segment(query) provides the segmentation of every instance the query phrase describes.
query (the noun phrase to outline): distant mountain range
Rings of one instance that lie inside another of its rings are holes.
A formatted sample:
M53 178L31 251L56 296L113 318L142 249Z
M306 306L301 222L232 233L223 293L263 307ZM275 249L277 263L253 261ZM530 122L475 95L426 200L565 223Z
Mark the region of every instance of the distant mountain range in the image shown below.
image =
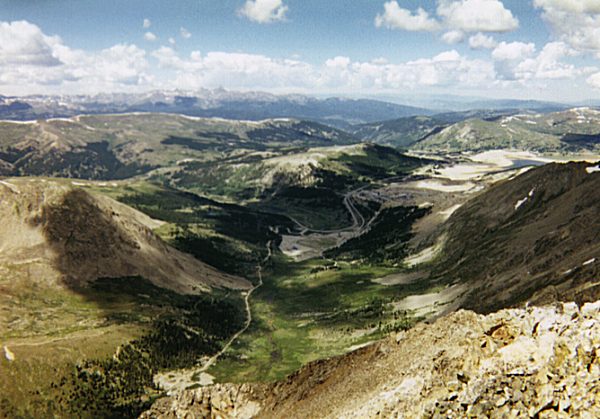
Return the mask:
M0 96L0 119L27 120L42 118L68 117L83 114L93 114L147 112L177 113L190 116L213 117L242 120L259 120L271 118L289 118L308 119L340 127L357 124L417 115L431 115L431 110L376 100L339 98L319 98L301 95L276 95L260 92L232 92L221 89L190 92L180 91L157 91L141 94L100 94L92 96L42 96L12 97Z
M514 99L491 99L473 96L441 95L413 95L409 96L405 95L393 96L378 95L371 98L373 99L387 101L394 103L401 103L406 105L436 110L438 112L459 112L477 109L487 109L492 110L509 109L534 110L542 112L551 112L575 106L596 106L600 105L600 101L595 101L591 100L582 102L572 103L563 103L547 101Z
M477 151L507 148L543 152L575 152L589 150L597 151L600 146L600 111L587 107L570 109L564 111L544 114L531 112L506 115L491 116L486 118L469 118L445 127L437 124L437 130L426 134L418 141L412 144L411 148L426 151L443 151L450 152Z
M545 113L561 111L573 106L552 102L526 100L466 98L450 96L446 97L431 97L409 96L389 97L385 96L372 98L322 97L295 94L279 95L262 92L238 92L221 89L203 89L196 91L155 91L144 93L110 93L91 95L66 95L56 96L36 95L20 97L0 96L0 119L15 120L27 120L64 117L86 114L128 113L133 112L174 113L202 117L216 117L241 120L260 120L272 118L288 118L307 119L343 128L355 125L415 116L427 116L442 114L451 119L447 122L456 122L461 119L453 119L464 113L477 112L500 113L530 111ZM586 106L598 105L586 102Z

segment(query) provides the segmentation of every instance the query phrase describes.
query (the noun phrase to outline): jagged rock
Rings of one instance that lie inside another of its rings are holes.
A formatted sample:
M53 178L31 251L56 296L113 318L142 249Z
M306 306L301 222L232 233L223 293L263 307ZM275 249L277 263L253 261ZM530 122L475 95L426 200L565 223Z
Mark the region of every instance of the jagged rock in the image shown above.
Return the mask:
M311 418L390 417L399 418L430 417L435 418L464 417L515 418L527 417L550 418L585 417L600 417L600 303L587 304L581 308L569 303L550 307L504 310L487 316L461 311L440 319L431 325L420 324L411 330L343 356L309 364L279 383L271 385L217 385L184 392L157 401L142 418L222 417L227 418Z
M170 419L205 418L252 418L258 413L260 406L257 402L254 393L259 392L260 386L225 384L218 384L213 386L184 391L173 397L160 399L153 405L152 409L144 413L140 417L145 419L156 418Z

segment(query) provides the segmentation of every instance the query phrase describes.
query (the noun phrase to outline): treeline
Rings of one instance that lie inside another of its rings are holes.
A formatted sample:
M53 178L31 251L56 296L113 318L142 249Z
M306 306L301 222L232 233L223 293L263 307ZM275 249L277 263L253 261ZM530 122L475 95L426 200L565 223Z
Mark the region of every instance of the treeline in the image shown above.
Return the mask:
M178 249L184 252L192 255L198 259L215 267L220 270L228 273L246 276L251 275L255 273L257 263L264 257L266 250L261 247L257 248L253 246L252 251L246 252L241 251L232 240L217 236L205 236L197 233L187 225L177 225L171 244Z

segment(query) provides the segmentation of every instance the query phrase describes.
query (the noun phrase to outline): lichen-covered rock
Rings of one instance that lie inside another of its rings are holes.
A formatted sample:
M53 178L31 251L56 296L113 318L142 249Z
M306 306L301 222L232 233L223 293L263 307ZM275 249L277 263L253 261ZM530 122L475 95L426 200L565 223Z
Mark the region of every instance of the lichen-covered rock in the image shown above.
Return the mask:
M260 385L218 385L185 392L158 401L143 417L186 418L212 417L235 418L262 417L334 418L377 417L414 418L422 417L441 418L483 417L498 418L537 417L541 418L600 417L600 303L593 303L580 307L570 303L548 307L504 310L487 316L461 311L440 319L431 325L420 324L413 329L347 355L309 364L283 381L267 387Z

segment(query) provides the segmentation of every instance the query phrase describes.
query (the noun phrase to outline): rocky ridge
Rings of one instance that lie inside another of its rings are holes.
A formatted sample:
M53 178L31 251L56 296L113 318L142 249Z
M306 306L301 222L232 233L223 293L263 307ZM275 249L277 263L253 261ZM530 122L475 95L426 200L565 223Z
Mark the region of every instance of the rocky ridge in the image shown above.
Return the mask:
M574 303L563 303L552 306L505 310L483 316L469 311L461 311L439 319L434 324L421 324L412 329L346 355L309 364L280 382L270 385L243 385L223 384L186 391L171 397L159 399L142 418L224 417L239 418L262 417L333 418L376 417L415 418L479 417L504 418L531 417L541 418L600 417L600 301L579 306Z

